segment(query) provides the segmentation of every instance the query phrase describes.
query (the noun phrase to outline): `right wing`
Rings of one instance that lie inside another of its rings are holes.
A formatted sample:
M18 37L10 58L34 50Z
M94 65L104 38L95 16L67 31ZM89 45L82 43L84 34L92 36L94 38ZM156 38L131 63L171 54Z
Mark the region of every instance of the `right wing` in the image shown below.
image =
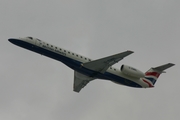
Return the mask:
M76 71L74 71L74 80L73 91L77 92L81 92L79 91L86 86L89 82L95 79L96 78L89 77L80 73Z
M124 52L110 56L103 58L95 60L90 62L84 63L81 65L86 68L87 68L96 72L104 73L109 67L123 59L125 57L133 53L133 51L126 51Z

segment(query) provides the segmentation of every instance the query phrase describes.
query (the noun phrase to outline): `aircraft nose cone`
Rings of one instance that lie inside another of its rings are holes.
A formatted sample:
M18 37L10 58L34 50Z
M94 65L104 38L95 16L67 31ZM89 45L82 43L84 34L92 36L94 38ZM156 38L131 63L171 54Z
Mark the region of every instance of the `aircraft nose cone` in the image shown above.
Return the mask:
M10 38L7 40L13 44L18 45L20 45L21 41L21 40L14 38Z
M18 43L19 40L14 38L10 38L9 40L8 38L8 41L14 44Z
M14 43L15 39L11 38L7 40L10 41L8 42Z

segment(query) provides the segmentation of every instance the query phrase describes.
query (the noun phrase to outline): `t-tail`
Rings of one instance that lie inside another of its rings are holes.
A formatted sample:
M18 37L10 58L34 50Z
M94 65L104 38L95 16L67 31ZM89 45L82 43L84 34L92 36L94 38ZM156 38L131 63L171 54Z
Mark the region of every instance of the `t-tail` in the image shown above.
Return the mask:
M145 77L141 79L143 80L143 81L149 85L149 87L154 87L154 85L159 77L161 73L167 73L163 70L165 70L175 65L176 64L170 63L163 65L153 68L150 69L145 73Z

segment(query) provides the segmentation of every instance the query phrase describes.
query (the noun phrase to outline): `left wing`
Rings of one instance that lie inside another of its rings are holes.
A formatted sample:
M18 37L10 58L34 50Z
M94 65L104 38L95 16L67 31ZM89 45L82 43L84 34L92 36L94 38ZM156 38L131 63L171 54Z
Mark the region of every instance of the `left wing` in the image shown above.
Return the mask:
M125 57L133 53L133 51L126 51L124 52L110 56L103 58L99 59L89 62L82 64L83 67L87 68L96 72L104 73L109 67L123 59Z
M96 78L89 77L80 73L76 71L74 71L74 80L73 91L77 92L81 92L79 91L86 86L89 82L95 79Z

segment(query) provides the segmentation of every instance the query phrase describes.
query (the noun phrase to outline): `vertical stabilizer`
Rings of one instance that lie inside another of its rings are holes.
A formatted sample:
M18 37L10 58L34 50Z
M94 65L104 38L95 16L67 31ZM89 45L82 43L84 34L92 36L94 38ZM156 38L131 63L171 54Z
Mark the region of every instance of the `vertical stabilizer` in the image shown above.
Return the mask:
M176 64L170 63L163 65L153 68L150 68L145 74L145 76L142 80L148 84L150 88L151 87L154 87L154 85L159 77L161 73L165 73L165 71L163 70L165 70L175 65Z

